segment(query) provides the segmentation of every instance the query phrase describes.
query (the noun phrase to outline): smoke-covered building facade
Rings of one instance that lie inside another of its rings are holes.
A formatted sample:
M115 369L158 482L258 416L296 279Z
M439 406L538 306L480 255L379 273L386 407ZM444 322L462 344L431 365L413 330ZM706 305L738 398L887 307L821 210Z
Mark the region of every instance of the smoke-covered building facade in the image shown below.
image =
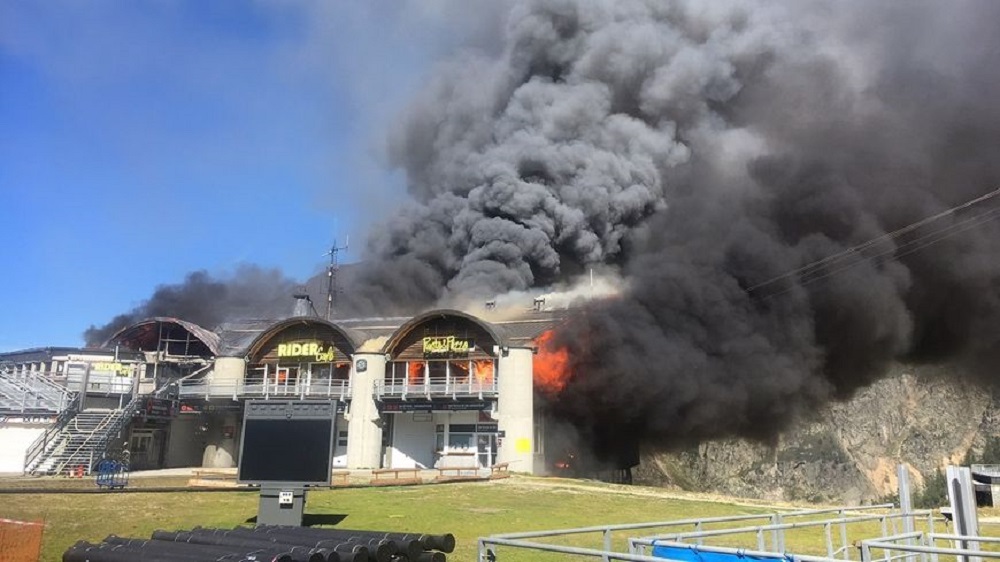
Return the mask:
M490 320L457 310L433 310L416 316L329 321L314 315L293 316L277 321L226 322L213 332L179 318L159 317L135 322L112 335L103 348L133 362L132 377L116 380L115 403L98 402L94 385L71 410L78 415L99 413L109 420L122 418L102 450L66 463L44 457L63 454L54 448L26 461L26 472L64 472L82 465L89 471L96 458L128 448L133 469L193 466L232 468L237 464L244 403L250 399L338 399L339 407L333 465L340 468L487 468L502 462L520 472L544 473L549 470L544 457L544 420L535 403L534 361L545 353L540 339L562 320L566 311L545 310L536 304L511 318ZM43 418L49 427L69 425L70 415L57 420ZM36 378L50 377L47 365L34 365ZM26 354L3 354L5 359L14 362ZM97 380L101 363L95 364L92 380Z

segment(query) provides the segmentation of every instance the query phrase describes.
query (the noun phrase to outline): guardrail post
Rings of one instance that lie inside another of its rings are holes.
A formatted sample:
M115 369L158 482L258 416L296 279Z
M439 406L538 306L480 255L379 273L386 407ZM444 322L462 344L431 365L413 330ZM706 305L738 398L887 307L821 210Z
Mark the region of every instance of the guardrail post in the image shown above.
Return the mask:
M608 553L610 553L612 549L612 532L610 529L606 529L603 533L605 555L601 558L606 562L610 562L611 559Z
M848 539L847 530L847 526L846 522L842 521L841 523L842 555L843 560L850 560L849 546ZM842 520L845 516L845 512L842 510L837 512Z
M827 550L827 557L832 558L834 557L831 525L828 521L824 526L825 541Z
M479 543L478 554L478 558L479 562L496 562L497 558L495 550L489 548L489 544L482 540L480 540Z
M869 545L863 542L862 541L861 548L861 558L862 562L871 562L871 553Z
M887 537L887 517L883 516L879 518L881 529L882 537ZM892 551L888 549L883 549L884 555L884 560L887 562L890 560Z
M785 549L784 546L784 533L783 529L776 529L772 531L772 547L775 552L783 553ZM781 525L782 521L780 514L774 514L772 517L772 524L776 526Z

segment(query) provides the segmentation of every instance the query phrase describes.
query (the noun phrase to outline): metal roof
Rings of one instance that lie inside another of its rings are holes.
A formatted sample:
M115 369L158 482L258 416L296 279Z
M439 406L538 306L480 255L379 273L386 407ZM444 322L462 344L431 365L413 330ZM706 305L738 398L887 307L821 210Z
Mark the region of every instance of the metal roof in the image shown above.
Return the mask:
M143 345L149 344L147 351L155 349L155 343L159 336L156 326L161 323L172 323L182 327L207 346L213 354L218 355L220 346L220 336L213 332L196 324L176 318L168 317L154 317L130 325L120 330L108 339L104 347L113 346L114 342L135 341Z

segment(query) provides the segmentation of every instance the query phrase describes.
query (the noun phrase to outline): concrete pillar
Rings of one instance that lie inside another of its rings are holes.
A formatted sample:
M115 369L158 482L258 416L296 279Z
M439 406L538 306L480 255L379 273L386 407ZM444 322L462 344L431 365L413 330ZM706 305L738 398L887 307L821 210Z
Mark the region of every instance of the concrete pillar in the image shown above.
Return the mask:
M351 388L352 396L349 412L345 414L348 424L347 467L351 469L380 468L382 444L382 429L379 409L375 399L374 388L375 382L384 379L386 363L385 355L381 353L370 353L356 352L353 357L353 366L351 378Z
M510 471L532 473L534 466L534 424L532 352L530 348L510 348L506 355L502 353L499 359L498 380L499 395L497 412L498 420L498 428L504 436L502 444L499 449L497 462L508 462Z
M202 466L208 468L231 468L237 466L238 448L239 418L237 413L214 414L210 419L209 427L205 437L207 442L203 456ZM214 363L211 380L213 385L225 383L226 388L234 388L234 384L244 380L246 369L246 359L239 357L217 357ZM226 426L235 428L230 436L226 437L223 430Z
M246 359L238 357L217 357L215 361L212 374L212 382L231 381L243 381L246 370Z
M237 466L238 446L238 432L237 425L239 421L236 413L228 412L222 415L212 416L206 437L207 442L202 461L202 466L208 468L231 468ZM227 426L233 428L232 432L228 435L223 431Z

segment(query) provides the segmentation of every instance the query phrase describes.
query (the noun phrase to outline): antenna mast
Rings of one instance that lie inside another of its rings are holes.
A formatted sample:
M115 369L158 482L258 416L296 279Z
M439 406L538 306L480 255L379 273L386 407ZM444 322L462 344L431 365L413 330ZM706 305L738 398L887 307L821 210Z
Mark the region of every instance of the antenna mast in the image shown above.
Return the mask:
M339 268L339 264L338 255L340 251L346 251L349 246L349 236L343 246L339 248L335 239L330 250L326 255L330 255L330 260L327 273L328 278L327 291L327 301L326 318L328 321L332 320L332 316L336 303L336 296L339 291L337 284L337 275Z

